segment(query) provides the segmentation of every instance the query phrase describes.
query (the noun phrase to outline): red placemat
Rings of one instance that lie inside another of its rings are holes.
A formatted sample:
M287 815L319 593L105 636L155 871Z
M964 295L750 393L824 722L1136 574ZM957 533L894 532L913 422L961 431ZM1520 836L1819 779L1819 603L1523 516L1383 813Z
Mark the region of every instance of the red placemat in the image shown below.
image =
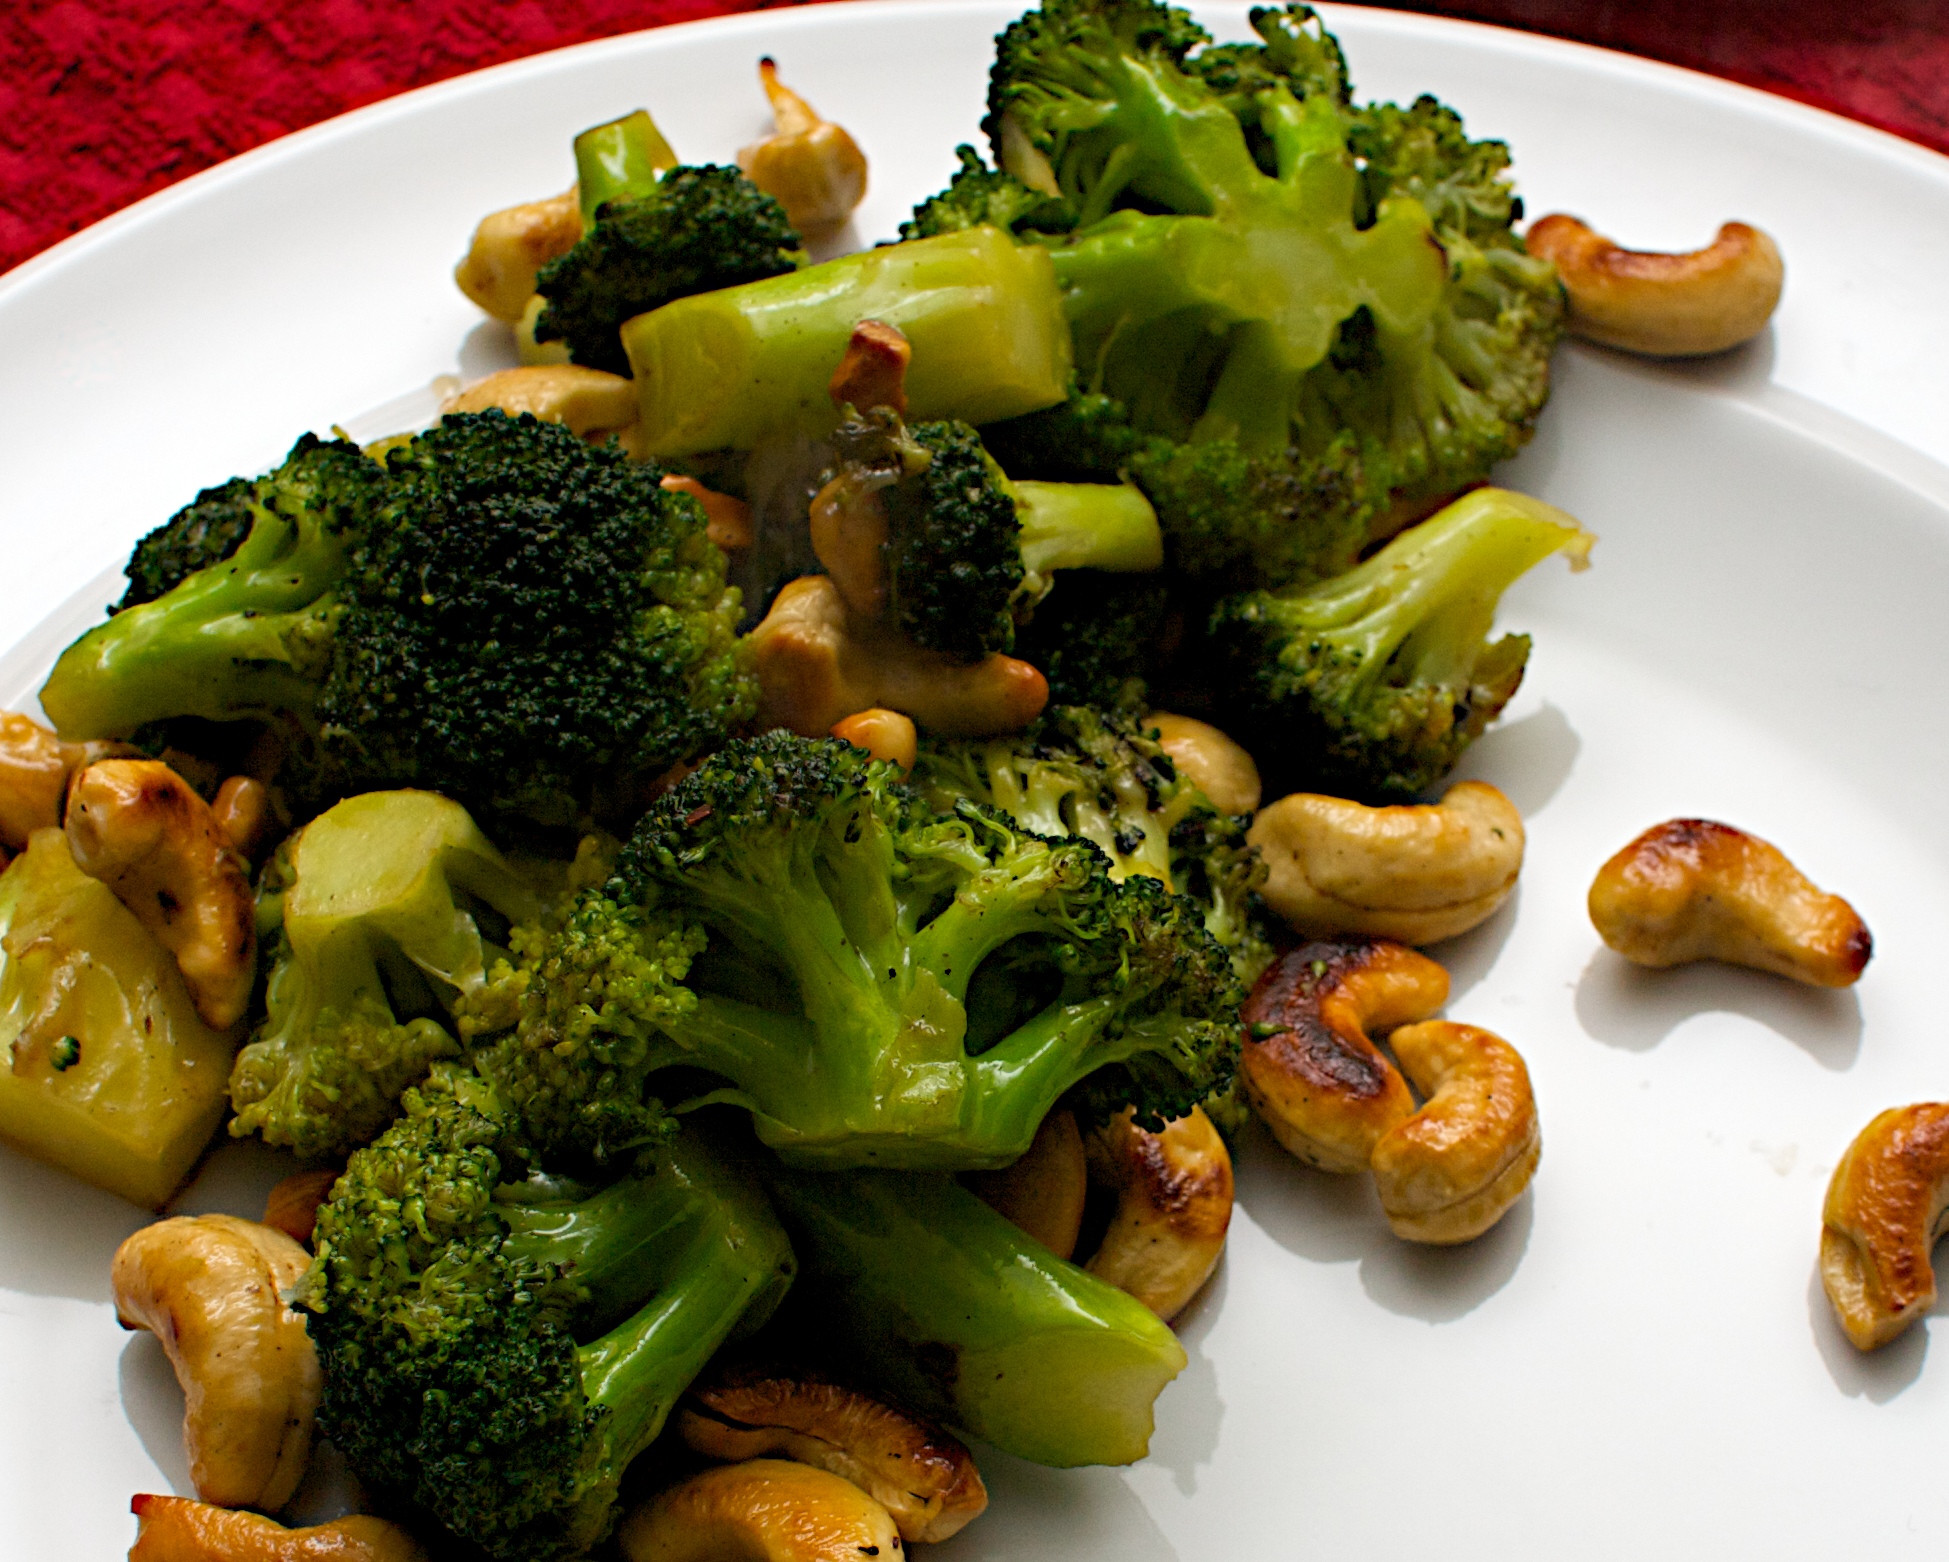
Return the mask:
M13 0L0 4L0 271L167 184L292 130L414 87L546 49L670 22L751 8L750 0L463 0L196 0ZM1403 8L1500 22L1640 53L1774 90L1843 112L1949 153L1949 3L1938 0L1595 0L1410 0Z

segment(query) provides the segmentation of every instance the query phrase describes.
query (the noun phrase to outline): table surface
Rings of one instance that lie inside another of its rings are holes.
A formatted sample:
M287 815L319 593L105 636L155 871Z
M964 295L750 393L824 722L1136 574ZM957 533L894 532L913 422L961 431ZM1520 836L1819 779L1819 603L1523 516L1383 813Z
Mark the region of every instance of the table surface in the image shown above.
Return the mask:
M749 0L518 0L485 7L462 0L418 0L410 7L368 0L16 0L0 15L0 272L155 190L282 134L415 87L537 52L647 27L752 8ZM1526 28L1662 59L1809 101L1949 153L1949 4L1925 0L1674 0L1413 0L1398 7Z

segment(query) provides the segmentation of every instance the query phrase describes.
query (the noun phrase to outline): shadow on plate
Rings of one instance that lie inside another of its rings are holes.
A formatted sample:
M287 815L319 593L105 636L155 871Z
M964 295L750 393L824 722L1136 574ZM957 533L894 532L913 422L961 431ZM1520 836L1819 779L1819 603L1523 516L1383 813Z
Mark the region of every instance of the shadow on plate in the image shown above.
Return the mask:
M1926 1319L1913 1325L1899 1338L1878 1350L1864 1353L1853 1347L1842 1330L1825 1295L1817 1260L1811 1271L1808 1286L1809 1320L1815 1343L1831 1378L1843 1394L1884 1405L1902 1393L1919 1378L1928 1351L1928 1328ZM1944 1312L1944 1303L1940 1300L1927 1317L1933 1318Z
M979 1445L975 1452L992 1500L984 1516L950 1540L926 1548L927 1562L1023 1562L1030 1558L1103 1557L1122 1562L1178 1562L1179 1554L1118 1471L1101 1467L1066 1470L1043 1468Z
M1561 708L1549 702L1519 719L1494 726L1471 746L1450 781L1474 779L1488 782L1502 790L1526 820L1543 810L1569 778L1581 749L1581 740Z
M1850 1070L1859 1056L1863 1022L1857 993L1814 988L1760 972L1707 962L1661 970L1639 968L1607 949L1599 949L1578 982L1575 1005L1580 1025L1595 1040L1626 1051L1643 1052L1657 1045L1684 1022L1703 1013L1731 1013L1752 1020L1800 1047L1821 1067L1835 1072Z
M1212 1462L1218 1445L1224 1406L1218 1395L1216 1368L1203 1345L1222 1309L1229 1283L1229 1266L1223 1259L1207 1285L1172 1323L1189 1359L1186 1368L1166 1389L1158 1404L1156 1429L1151 1443L1150 1462L1171 1472L1177 1491L1186 1496L1196 1493L1198 1471Z
M1501 906L1485 921L1464 934L1426 947L1423 951L1447 970L1450 982L1446 1007L1450 1009L1492 969L1516 924L1522 889L1520 881Z
M0 1146L0 1290L105 1304L111 1301L110 1264L114 1251L127 1236L154 1218L149 1212L5 1146Z
M119 1360L120 1399L128 1422L161 1475L164 1494L196 1496L184 1444L184 1397L159 1339L145 1330L132 1333Z

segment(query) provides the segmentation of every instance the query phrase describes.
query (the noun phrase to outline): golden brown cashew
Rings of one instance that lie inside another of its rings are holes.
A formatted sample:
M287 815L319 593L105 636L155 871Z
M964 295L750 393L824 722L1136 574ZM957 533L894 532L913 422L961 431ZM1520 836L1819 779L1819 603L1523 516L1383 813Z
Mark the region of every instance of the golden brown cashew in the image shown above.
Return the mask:
M903 382L911 360L911 343L896 327L877 320L860 321L851 334L843 359L828 383L828 396L837 408L849 405L861 411L884 406L904 417L908 405Z
M480 221L468 253L455 269L455 279L462 292L492 316L514 324L520 321L534 292L537 274L542 265L568 252L581 237L582 228L577 189L573 188L561 195L496 211Z
M1117 1190L1118 1203L1102 1242L1086 1267L1092 1274L1134 1297L1168 1323L1185 1307L1209 1279L1223 1253L1234 1197L1233 1167L1225 1143L1203 1111L1195 1106L1190 1114L1166 1124L1160 1133L1139 1128L1128 1110L1091 1135L1090 1160L1096 1178Z
M113 1260L112 1279L119 1322L157 1334L187 1399L183 1435L198 1496L222 1506L276 1509L289 1499L305 1469L320 1386L319 1367L302 1317L285 1304L283 1295L310 1267L310 1255L286 1234L227 1214L172 1218L144 1227L122 1243Z
M1738 221L1724 224L1708 248L1684 254L1626 251L1573 216L1555 214L1538 219L1525 236L1530 253L1555 261L1569 300L1568 327L1575 333L1607 346L1653 356L1692 356L1723 351L1753 338L1765 327L1782 294L1784 267L1776 244L1765 232Z
M885 1507L906 1541L944 1541L980 1514L987 1505L987 1492L969 1451L957 1440L867 1396L813 1374L744 1366L724 1370L691 1387L680 1413L679 1430L691 1449L728 1462L778 1455L847 1479Z
M1418 945L1456 936L1490 917L1514 888L1522 863L1526 838L1520 816L1500 790L1479 781L1453 786L1438 804L1374 807L1318 794L1292 793L1261 810L1246 837L1268 865L1264 901L1298 932L1316 937L1348 933L1368 934Z
M34 830L60 826L63 796L72 770L81 762L82 745L63 742L53 732L23 714L0 711L0 847L23 849Z
M759 61L760 80L773 111L776 133L738 152L738 165L756 186L781 201L789 222L803 233L829 230L843 224L865 196L868 163L854 140L839 124L823 120L805 100L779 82L775 62L769 56Z
M796 1462L762 1459L712 1468L666 1491L625 1519L617 1538L627 1562L795 1562L862 1562L866 1558L899 1559L904 1543L887 1510L865 1492L835 1474Z
M216 824L235 851L246 860L254 860L266 844L273 811L270 789L260 780L240 775L227 778L221 784L211 806Z
M1435 1014L1446 1000L1449 980L1441 966L1401 944L1365 938L1306 943L1286 953L1263 972L1240 1014L1247 1029L1238 1073L1253 1108L1288 1152L1325 1171L1348 1173L1367 1170L1380 1138L1412 1116L1416 1107L1405 1080L1369 1037Z
M1528 1186L1540 1158L1540 1130L1526 1065L1514 1048L1493 1033L1466 1025L1435 1021L1396 1028L1389 1037L1390 1050L1426 1103L1414 1115L1385 1134L1374 1147L1371 1165L1382 1206L1397 1237L1424 1243L1451 1244L1469 1241L1494 1225Z
M291 1529L255 1513L239 1512L186 1498L145 1494L133 1498L130 1508L139 1521L138 1538L129 1553L129 1562L424 1562L426 1554L406 1532L386 1520L364 1515L347 1516L322 1525Z
M523 366L495 372L449 398L441 405L442 414L475 413L497 408L512 417L530 413L540 421L561 424L579 437L599 441L630 429L638 420L638 406L633 382L624 377L574 363Z
M712 543L726 551L748 548L755 542L755 524L751 506L733 496L709 489L695 478L680 474L668 474L659 483L664 489L687 494L697 500L706 513L707 535Z
M966 1173L962 1179L970 1191L1059 1258L1069 1260L1075 1253L1087 1202L1089 1171L1083 1139L1072 1113L1061 1107L1046 1114L1026 1152L1014 1163L996 1170Z
M78 772L70 785L65 829L75 862L84 872L106 884L175 958L201 1017L216 1030L227 1029L243 1016L255 974L255 907L243 863L207 804L174 772L157 760L102 760Z
M832 736L864 750L874 759L893 762L904 772L911 772L917 755L917 730L911 718L899 712L876 707L857 712L836 723L831 729Z
M1890 1342L1933 1306L1938 1294L1930 1256L1949 1210L1949 1103L1925 1103L1881 1112L1854 1139L1833 1173L1826 1195L1820 1250L1821 1280L1838 1319L1854 1346L1867 1351Z
M1198 787L1219 812L1230 815L1253 813L1259 808L1262 789L1259 773L1250 753L1219 729L1196 719L1155 710L1143 718L1142 726L1157 732L1159 745L1169 756L1180 773Z
M1015 658L995 653L968 667L892 637L859 637L849 631L843 603L828 576L812 576L793 581L781 590L765 620L748 637L760 686L759 721L762 726L781 726L805 736L821 736L849 713L872 707L886 707L910 715L922 728L947 736L987 736L1020 730L1039 715L1048 698L1047 682L1036 668Z
M1853 985L1869 962L1873 946L1869 930L1847 901L1814 887L1776 847L1733 827L1704 819L1677 819L1652 827L1620 851L1600 869L1588 893L1589 916L1606 944L1632 962L1657 969L1707 958L1748 966L1816 986L1835 988Z
M318 1210L328 1199L340 1173L332 1168L299 1172L283 1179L269 1191L262 1224L285 1234L307 1248L311 1245Z

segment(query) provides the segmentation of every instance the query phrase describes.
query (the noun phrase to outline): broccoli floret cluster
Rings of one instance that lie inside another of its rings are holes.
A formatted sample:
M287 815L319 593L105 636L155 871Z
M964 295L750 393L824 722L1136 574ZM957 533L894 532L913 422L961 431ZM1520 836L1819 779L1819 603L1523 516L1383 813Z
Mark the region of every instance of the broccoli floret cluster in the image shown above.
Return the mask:
M191 502L138 542L124 570L129 585L110 612L119 612L164 595L189 576L232 555L253 526L255 487L251 480L240 477L201 491Z

